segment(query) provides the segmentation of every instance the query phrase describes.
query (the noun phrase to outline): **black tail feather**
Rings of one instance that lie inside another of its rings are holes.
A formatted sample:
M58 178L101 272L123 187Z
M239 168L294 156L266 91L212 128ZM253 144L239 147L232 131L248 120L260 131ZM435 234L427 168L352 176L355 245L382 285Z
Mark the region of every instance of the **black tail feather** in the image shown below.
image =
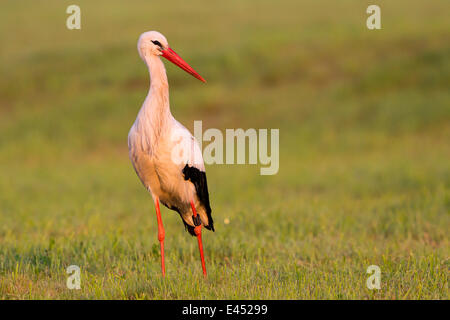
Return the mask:
M181 220L183 221L186 231L188 231L191 236L195 236L194 227L187 224L184 220L184 219Z
M194 184L196 191L198 199L205 209L208 219L208 225L204 227L215 232L214 227L213 219L211 213L212 211L210 205L209 195L207 183L206 173L202 171L195 167L191 167L187 165L183 168L184 179L190 181ZM190 232L189 228L187 227L188 231ZM193 233L193 226L192 231Z

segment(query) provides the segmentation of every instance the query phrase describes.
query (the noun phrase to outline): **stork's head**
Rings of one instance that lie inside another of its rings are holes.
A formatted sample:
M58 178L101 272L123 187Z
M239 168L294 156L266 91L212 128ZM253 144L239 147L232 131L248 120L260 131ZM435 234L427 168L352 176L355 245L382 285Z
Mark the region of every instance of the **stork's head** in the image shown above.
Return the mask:
M138 51L141 58L145 61L147 56L162 56L201 81L206 82L195 70L191 67L174 51L170 48L167 39L160 33L156 31L149 31L144 33L139 37L138 44Z

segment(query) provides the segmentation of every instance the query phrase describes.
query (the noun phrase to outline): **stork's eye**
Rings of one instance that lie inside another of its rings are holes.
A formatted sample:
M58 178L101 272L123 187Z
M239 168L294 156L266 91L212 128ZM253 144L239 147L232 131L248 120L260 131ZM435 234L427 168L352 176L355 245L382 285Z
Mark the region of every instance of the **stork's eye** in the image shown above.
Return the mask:
M156 45L160 47L162 49L163 48L160 42L156 40L152 40L151 42Z

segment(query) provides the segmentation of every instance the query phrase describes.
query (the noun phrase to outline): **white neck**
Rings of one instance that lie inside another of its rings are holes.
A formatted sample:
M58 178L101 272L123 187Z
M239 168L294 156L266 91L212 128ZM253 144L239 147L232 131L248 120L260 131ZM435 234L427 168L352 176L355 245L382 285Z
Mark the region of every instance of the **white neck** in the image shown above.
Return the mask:
M157 89L163 91L168 92L168 82L165 68L163 63L159 56L153 55L145 56L145 62L149 70L151 83L150 88Z
M144 58L149 70L150 78L150 86L148 94L139 112L135 125L137 125L137 129L143 133L149 139L148 143L150 148L153 148L157 143L161 134L168 128L172 116L170 111L169 98L169 90L166 72L164 65L160 58L154 55L149 55Z

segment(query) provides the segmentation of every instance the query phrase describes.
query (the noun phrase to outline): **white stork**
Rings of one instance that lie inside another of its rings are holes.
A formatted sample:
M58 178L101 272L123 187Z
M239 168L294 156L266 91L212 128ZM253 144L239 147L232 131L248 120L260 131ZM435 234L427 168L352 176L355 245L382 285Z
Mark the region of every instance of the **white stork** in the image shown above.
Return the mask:
M150 75L150 86L148 94L128 135L129 157L138 176L152 196L156 210L158 229L158 239L160 243L162 276L165 276L164 248L165 233L161 217L159 202L179 213L187 231L192 235L197 236L203 272L206 277L206 271L201 234L201 226L214 231L205 170L201 151L195 139L188 130L173 117L170 110L169 101L168 81L165 68L160 56L162 56L203 82L207 82L176 53L170 48L166 39L160 32L150 31L142 34L138 41L138 53L147 65Z

